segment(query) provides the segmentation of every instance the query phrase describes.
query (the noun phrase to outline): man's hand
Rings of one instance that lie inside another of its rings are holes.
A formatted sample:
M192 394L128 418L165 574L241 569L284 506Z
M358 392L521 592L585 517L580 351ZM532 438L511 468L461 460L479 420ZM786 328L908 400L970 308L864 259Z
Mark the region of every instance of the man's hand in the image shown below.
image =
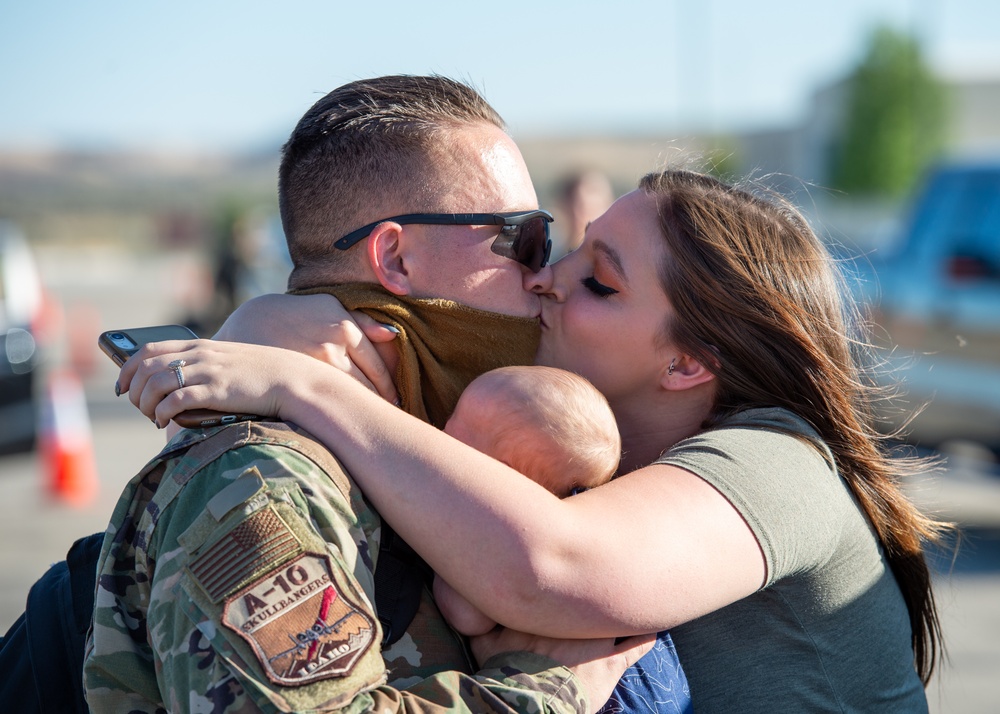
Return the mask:
M347 312L333 296L324 294L299 296L270 294L254 298L244 303L233 312L212 339L279 347L303 353L327 363L350 375L390 402L395 402L398 397L392 377L372 343L390 341L396 337L394 332L363 314Z
M472 650L478 662L482 663L495 654L514 651L527 651L546 656L568 667L577 676L588 696L592 712L598 711L609 699L618 681L627 669L651 649L655 641L656 633L625 638L620 641L615 638L591 639L554 639L520 632L504 628L471 639Z

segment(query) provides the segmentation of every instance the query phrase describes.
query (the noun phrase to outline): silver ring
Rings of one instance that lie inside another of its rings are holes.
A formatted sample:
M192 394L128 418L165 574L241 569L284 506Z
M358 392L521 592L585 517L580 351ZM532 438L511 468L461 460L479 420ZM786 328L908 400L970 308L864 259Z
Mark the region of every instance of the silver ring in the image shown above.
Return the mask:
M169 363L168 367L174 371L178 384L178 390L184 387L186 383L182 367L186 365L186 361L182 359L177 359Z

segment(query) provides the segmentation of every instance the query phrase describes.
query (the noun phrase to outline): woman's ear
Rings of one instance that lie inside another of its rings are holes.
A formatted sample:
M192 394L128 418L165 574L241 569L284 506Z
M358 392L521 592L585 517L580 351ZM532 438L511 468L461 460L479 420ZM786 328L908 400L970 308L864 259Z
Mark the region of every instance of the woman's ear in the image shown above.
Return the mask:
M700 362L689 355L684 354L672 357L668 363L664 365L661 375L660 383L663 390L678 391L687 389L710 382L715 379L715 375Z
M397 295L407 295L412 293L408 268L407 238L400 224L388 221L378 225L369 236L366 246L367 257L377 280L388 291Z

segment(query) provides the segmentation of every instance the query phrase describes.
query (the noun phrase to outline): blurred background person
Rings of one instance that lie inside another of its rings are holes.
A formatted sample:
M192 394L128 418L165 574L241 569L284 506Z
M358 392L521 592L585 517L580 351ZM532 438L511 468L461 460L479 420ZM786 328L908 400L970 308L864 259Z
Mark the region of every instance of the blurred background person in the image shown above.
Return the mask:
M188 300L187 313L181 316L180 321L201 336L212 336L233 310L251 297L270 292L284 292L292 265L280 223L274 213L256 209L226 207L221 212L203 251L204 271L197 271L205 283L197 293L202 299Z
M587 224L605 212L616 198L610 180L602 171L595 169L577 170L563 179L558 195L556 210L556 220L553 226L553 240L552 259L555 260L578 247L582 241Z

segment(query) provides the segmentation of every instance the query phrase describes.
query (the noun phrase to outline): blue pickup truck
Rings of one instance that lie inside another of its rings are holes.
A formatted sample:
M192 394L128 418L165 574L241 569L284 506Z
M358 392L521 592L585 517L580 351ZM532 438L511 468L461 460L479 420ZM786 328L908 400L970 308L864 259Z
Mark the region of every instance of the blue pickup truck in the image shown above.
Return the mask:
M951 440L973 441L1000 453L1000 160L992 162L943 164L930 172L914 201L898 241L882 255L876 254L858 262L862 297L868 303L873 321L884 329L887 343L897 346L891 359L914 408L927 404L909 427L909 441L934 449Z

